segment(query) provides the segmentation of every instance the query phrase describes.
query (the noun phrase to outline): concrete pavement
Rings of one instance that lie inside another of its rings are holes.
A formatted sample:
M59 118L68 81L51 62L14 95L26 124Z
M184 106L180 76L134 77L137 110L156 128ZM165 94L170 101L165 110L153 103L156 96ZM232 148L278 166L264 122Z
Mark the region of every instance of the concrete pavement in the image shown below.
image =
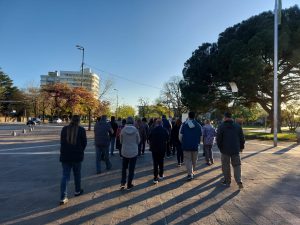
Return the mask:
M10 137L0 135L0 224L300 224L300 147L294 143L288 143L280 142L278 147L272 148L272 142L248 141L245 150L242 154L242 170L245 189L239 192L237 185L233 183L229 189L220 185L221 178L220 155L215 147L215 164L211 166L206 166L203 157L199 157L197 172L193 181L187 183L185 167L177 167L175 157L165 160L165 179L156 185L152 185L152 163L149 151L143 156L139 158L136 166L135 187L129 191L119 191L121 172L121 160L118 156L112 157L113 169L96 176L93 140L90 138L82 168L82 185L85 192L83 196L73 197L74 189L73 180L69 185L69 202L63 206L59 206L59 186L61 175L61 167L59 161L59 131L35 136Z

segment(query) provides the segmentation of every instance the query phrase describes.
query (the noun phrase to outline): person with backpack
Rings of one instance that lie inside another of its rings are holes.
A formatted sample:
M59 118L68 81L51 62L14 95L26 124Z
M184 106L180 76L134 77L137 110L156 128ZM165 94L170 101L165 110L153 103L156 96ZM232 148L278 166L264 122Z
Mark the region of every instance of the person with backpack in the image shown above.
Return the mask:
M70 177L71 170L73 170L75 187L75 191L74 195L77 196L81 195L83 193L83 189L81 187L81 164L83 160L84 156L84 151L86 147L87 143L86 131L83 127L79 125L80 123L80 117L77 115L73 115L70 124L62 128L60 139L61 146L60 149L60 161L62 165L62 176L60 188L61 191L60 202L61 205L66 204L68 201L67 192L67 188Z
M179 134L179 140L181 141L183 153L184 153L185 163L187 170L188 175L187 176L187 180L192 180L194 177L194 172L196 168L196 165L198 157L198 149L200 144L202 133L201 129L202 129L200 124L195 120L195 113L193 112L189 112L187 121L183 123L180 129Z

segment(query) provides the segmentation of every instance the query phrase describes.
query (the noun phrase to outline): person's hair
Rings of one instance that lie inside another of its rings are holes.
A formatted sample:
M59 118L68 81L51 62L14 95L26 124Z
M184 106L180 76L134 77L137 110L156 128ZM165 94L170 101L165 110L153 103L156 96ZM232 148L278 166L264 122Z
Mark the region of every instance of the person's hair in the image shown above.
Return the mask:
M112 122L115 121L115 116L111 116L111 120Z
M194 119L195 117L195 112L192 112L192 111L188 113L188 117L191 119Z
M179 119L177 119L175 124L178 126L181 126L182 122L181 119L177 118Z
M76 115L73 115L71 119L71 121L68 127L67 128L67 142L70 144L75 145L77 140L78 131L80 122L80 116Z
M206 119L205 122L205 124L210 124L210 120Z
M225 112L224 115L225 118L232 118L232 114L229 112Z
M144 116L142 119L143 122L147 122L147 120Z
M166 119L166 115L162 115L162 119Z
M129 116L128 117L126 121L126 124L134 124L134 120L133 117Z
M161 119L157 119L155 122L155 125L158 126L162 125L162 120Z
M126 119L122 119L122 125L125 125L126 123Z

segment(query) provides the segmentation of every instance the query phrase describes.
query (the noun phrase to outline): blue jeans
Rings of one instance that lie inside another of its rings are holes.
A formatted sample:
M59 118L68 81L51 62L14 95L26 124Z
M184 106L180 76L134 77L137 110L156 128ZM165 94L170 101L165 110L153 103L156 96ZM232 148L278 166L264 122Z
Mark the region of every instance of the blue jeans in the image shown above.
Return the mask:
M129 158L123 157L122 168L122 175L121 184L126 184L126 174L128 166L129 166L129 172L128 176L127 185L128 186L132 185L132 181L134 177L134 173L137 157Z
M96 152L96 169L97 173L101 173L101 159L103 155L103 158L106 164L106 169L111 169L112 166L110 161L109 158L109 146L97 146L97 145L95 146Z
M70 179L71 168L72 170L73 168L74 180L75 186L75 190L76 192L80 192L81 188L81 162L62 162L62 166L63 172L62 170L61 188L61 199L67 197L67 186Z
M115 145L116 137L110 137L110 154L113 155L115 147Z

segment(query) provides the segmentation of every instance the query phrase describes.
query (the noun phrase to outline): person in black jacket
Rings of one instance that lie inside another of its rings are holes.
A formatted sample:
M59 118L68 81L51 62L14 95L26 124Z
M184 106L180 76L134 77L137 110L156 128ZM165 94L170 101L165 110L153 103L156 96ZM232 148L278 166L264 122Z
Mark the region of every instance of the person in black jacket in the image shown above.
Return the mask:
M62 163L62 167L63 171L61 182L61 191L60 204L64 204L68 202L67 193L67 185L70 178L71 169L73 169L75 188L75 196L79 196L83 193L83 189L81 189L81 163L84 157L84 151L86 147L87 143L86 131L83 127L79 126L80 122L80 118L78 115L74 115L71 120L71 123L67 126L63 127L61 134L60 162Z
M182 124L181 119L177 119L173 127L172 125L171 136L171 141L174 148L176 149L177 153L177 158L178 166L181 166L183 163L183 152L181 147L181 143L179 139L179 131Z
M163 178L164 168L164 158L167 148L167 143L169 140L169 135L167 131L162 125L162 121L158 119L157 119L155 123L155 126L151 131L149 135L150 149L152 153L153 163L154 172L154 176L153 183L157 184L159 179L164 179ZM159 174L159 178L158 177Z
M231 117L231 113L227 112L224 115L224 122L218 127L217 134L217 143L219 150L220 148L221 155L222 169L224 177L223 185L230 186L231 181L230 160L234 170L234 177L240 189L244 187L241 178L241 163L240 154L244 148L245 141L242 129L238 124L233 121Z

